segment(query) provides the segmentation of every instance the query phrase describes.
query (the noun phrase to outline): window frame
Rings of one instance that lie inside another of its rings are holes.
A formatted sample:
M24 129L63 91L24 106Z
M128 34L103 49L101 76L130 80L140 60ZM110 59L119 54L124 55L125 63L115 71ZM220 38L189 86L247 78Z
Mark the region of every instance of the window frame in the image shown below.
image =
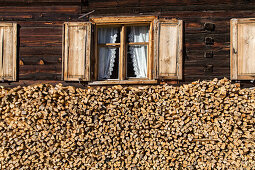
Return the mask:
M132 17L103 17L91 18L90 20L94 26L95 33L94 34L94 55L95 59L94 70L94 74L93 78L95 80L89 84L147 84L152 84L157 83L157 80L153 79L153 75L154 45L153 39L154 41L154 20L158 18L154 16L134 16ZM114 26L120 26L120 43L109 44L105 46L111 46L119 44L119 71L118 80L113 79L103 80L98 80L99 55L98 48L99 50L98 37L98 27L112 27ZM147 77L143 78L127 77L127 48L129 44L147 44ZM129 43L126 41L127 27L130 26L141 26L144 25L149 26L149 41L144 43Z

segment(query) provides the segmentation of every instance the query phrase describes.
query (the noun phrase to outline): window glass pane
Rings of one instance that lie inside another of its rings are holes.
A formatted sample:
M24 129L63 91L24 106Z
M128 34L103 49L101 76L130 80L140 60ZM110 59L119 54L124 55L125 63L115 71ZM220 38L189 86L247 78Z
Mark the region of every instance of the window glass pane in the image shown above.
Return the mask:
M127 27L127 36L128 36L127 38L128 42L148 42L149 40L149 26L130 26L132 27Z
M99 50L99 68L98 66L99 71L98 78L99 80L114 79L118 79L119 69L119 48L113 47L100 47Z
M147 76L147 46L145 45L134 45L132 46L128 46L127 64L127 77L144 78L148 77Z
M99 44L112 43L119 43L120 41L120 28L116 27L106 27L104 28L98 28L98 42Z

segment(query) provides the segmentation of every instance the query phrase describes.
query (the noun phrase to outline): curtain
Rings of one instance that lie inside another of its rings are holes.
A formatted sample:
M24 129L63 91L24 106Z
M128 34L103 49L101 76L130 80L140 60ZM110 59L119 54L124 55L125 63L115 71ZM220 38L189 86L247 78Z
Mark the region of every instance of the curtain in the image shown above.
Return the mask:
M134 71L137 78L143 78L147 77L147 46L145 45L137 45L133 46L130 46L129 48L129 52L131 56L133 63ZM134 27L136 26L132 27L131 28L129 36L129 42L148 42L149 40L149 36L148 27Z
M109 79L112 74L113 69L116 56L116 52L117 48L113 47L100 47L99 50L99 80L105 79ZM118 33L118 28L99 28L98 31L98 38L99 44L111 43L115 43L117 39Z

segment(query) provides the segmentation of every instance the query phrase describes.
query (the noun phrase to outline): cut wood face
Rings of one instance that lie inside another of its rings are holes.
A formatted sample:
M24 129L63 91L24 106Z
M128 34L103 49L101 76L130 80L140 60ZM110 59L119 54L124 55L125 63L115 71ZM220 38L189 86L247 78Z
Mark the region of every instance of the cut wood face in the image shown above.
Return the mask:
M255 31L255 23L244 23L242 24L238 24L238 74L241 75L255 75Z

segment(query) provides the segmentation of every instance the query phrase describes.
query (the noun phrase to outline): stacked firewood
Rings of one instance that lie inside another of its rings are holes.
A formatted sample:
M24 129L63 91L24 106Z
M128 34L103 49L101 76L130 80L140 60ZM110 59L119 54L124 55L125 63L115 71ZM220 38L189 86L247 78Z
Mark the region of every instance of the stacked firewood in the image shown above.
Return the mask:
M118 169L132 168L137 169L156 169L160 168L167 169L177 168L184 169L214 169L218 168L227 169L231 168L238 169L242 168L255 169L255 117L254 113L255 107L255 89L241 89L238 84L233 84L226 79L212 81L198 81L178 87L166 85L133 87L135 86L89 87L83 89L71 87L64 87L60 84L56 85L42 84L25 87L18 87L11 89L0 88L0 164L2 169L41 169L45 168L60 169Z

